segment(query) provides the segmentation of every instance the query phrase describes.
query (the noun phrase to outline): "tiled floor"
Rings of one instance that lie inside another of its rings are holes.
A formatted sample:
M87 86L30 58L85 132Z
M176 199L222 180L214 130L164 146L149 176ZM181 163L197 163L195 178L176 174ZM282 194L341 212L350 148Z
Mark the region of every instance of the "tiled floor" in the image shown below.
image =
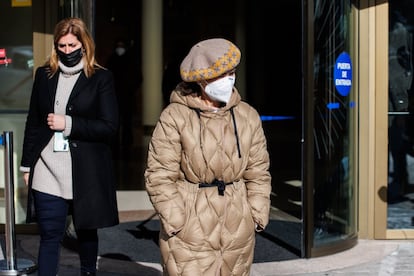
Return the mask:
M392 204L388 204L388 209L387 207L388 214L387 221L388 229L414 229L414 193L410 193L405 195L401 200Z

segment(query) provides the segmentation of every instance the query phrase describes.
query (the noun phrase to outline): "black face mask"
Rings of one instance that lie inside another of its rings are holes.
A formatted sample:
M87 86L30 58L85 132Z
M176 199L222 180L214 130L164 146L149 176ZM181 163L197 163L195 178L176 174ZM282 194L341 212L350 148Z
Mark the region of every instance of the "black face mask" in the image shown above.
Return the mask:
M59 50L56 51L60 61L66 66L68 67L72 67L78 64L82 58L83 54L82 52L82 48L80 48L68 54L65 53Z

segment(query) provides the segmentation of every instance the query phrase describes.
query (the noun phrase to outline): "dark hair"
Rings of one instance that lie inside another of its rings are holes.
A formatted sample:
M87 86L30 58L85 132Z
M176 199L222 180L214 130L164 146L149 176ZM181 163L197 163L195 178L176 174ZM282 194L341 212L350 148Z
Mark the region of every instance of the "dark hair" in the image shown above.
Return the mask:
M201 89L199 85L195 82L186 82L182 81L176 86L176 90L180 92L183 95L187 95L194 94L201 95Z

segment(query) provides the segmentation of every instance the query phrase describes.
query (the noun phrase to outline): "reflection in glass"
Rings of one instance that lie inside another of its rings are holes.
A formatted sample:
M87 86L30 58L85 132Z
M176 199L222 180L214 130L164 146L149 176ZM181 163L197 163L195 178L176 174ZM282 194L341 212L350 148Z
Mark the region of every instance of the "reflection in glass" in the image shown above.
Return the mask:
M314 82L314 207L314 247L320 247L344 240L356 234L355 217L355 199L353 175L353 167L349 160L354 160L352 155L354 151L353 133L354 113L354 97L351 87L347 91L342 91L338 84L352 82L352 65L350 59L346 62L340 61L341 57L351 57L350 47L352 40L350 29L351 15L351 1L315 1L315 23ZM343 78L338 81L337 70L341 70L339 76Z
M32 6L26 6L16 7L12 6L13 1L0 1L0 9L1 13L0 20L0 59L0 131L2 135L4 131L13 132L13 178L15 201L14 207L15 211L15 220L16 224L25 223L27 194L27 189L22 179L22 175L19 171L19 166L21 155L21 149L25 120L31 93L33 72L33 49L32 44L33 38L32 15ZM4 190L5 185L10 185L10 183L5 183L4 174L4 147L0 145L0 191ZM3 203L0 207L0 224L5 223L5 207Z
M29 102L32 84L33 64L33 50L31 45L7 46L0 44L0 108L3 112L6 110L26 110Z
M387 229L405 229L414 228L413 220L414 216L414 121L413 114L414 109L413 102L413 60L412 56L413 32L414 17L412 13L414 6L413 1L389 1L389 107L388 134L389 142L388 146L389 152L388 172L387 213Z

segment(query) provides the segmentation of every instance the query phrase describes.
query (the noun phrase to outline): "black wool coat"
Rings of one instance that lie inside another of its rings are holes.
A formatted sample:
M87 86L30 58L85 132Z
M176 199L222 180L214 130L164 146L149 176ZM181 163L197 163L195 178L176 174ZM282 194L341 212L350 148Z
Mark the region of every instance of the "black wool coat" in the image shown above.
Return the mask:
M119 122L118 108L116 98L112 73L107 69L97 68L96 72L89 78L82 72L73 88L66 107L66 115L72 116L72 127L69 142L72 161L73 191L73 215L75 227L83 229L109 227L119 223L116 194L116 181L111 150L111 141L116 134ZM27 119L25 128L21 166L30 168L29 189L26 221L30 223L36 221L36 214L33 206L32 193L32 181L33 171L42 151L55 133L47 125L47 113L54 113L54 104L58 78L58 73L51 78L48 77L48 67L39 67L36 71Z

